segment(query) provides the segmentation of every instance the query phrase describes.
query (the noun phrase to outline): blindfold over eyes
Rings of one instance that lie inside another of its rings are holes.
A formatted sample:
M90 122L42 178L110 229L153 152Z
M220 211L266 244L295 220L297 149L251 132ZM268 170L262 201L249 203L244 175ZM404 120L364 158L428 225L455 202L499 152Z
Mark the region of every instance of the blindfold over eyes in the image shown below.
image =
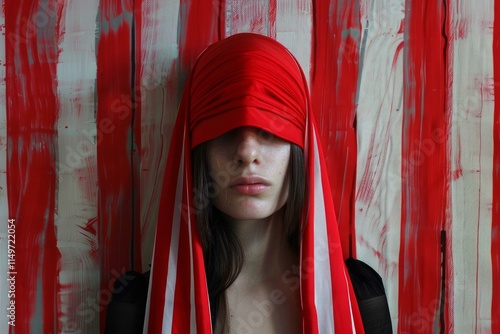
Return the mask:
M239 126L255 126L298 145L303 148L308 100L307 82L295 58L281 45L277 46L274 40L248 34L248 38L234 40L226 39L206 49L199 57L193 69L183 97L188 104L188 108L192 147L211 139Z

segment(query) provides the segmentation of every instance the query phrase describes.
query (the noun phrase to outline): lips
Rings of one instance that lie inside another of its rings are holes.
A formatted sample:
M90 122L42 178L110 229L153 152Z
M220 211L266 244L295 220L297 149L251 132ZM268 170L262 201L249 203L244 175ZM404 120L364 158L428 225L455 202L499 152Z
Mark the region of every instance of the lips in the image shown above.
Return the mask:
M269 189L271 185L269 181L264 178L260 176L241 176L230 182L229 187L235 191L241 194L246 195L256 195L264 192Z

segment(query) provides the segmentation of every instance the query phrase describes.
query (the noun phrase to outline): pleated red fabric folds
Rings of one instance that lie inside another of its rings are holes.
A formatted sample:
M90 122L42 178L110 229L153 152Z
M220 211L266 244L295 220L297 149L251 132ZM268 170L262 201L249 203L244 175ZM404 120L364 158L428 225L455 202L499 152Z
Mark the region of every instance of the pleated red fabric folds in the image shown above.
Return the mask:
M157 228L152 271L144 333L213 333L201 243L196 226L196 209L193 198L190 154L191 148L237 127L255 126L298 145L304 149L308 190L306 204L303 210L305 216L301 246L301 271L302 333L363 333L362 323L343 259L337 223L326 168L312 111L307 82L299 64L287 49L271 38L255 34L244 33L231 36L207 48L196 61L185 88L173 134L166 169Z

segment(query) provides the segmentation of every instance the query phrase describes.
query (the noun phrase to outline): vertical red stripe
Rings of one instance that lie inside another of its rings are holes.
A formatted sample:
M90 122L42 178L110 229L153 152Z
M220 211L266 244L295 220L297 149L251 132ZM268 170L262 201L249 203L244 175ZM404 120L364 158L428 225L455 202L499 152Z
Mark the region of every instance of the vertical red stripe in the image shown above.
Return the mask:
M16 256L15 260L16 282L16 327L9 327L11 333L29 333L39 331L46 333L59 332L60 326L57 318L59 306L58 302L60 254L57 248L56 231L54 219L56 183L57 121L59 110L56 94L57 90L56 72L58 59L58 8L55 0L23 2L6 1L4 5L5 15L6 55L7 135L8 139L7 156L7 172L9 217L16 219Z
M417 1L407 1L406 4L404 84L404 106L402 140L402 210L400 259L399 274L400 279L399 294L399 321L398 332L406 333L427 332L438 332L440 314L441 278L440 232L446 221L447 189L449 184L446 139L449 123L446 107L447 43L442 31L446 28L445 17L445 8L441 2L424 5Z
M132 26L133 4L132 0L118 2L110 0L102 0L99 9L99 19L100 34L98 38L97 63L97 104L97 164L99 187L98 213L99 217L99 241L101 272L101 288L107 292L111 281L116 278L110 274L114 271L121 272L132 269L131 240L134 216L132 160L133 118L132 67ZM106 308L109 302L105 294L100 294L98 302L100 311L101 331L104 329Z
M220 34L223 29L225 22L222 18L224 14L219 11L226 6L220 4L225 2L224 0L202 1L194 3L189 0L181 0L180 7L181 9L179 23L180 28L179 41L179 56L181 69L184 73L184 80L187 76L187 74L199 54L208 46L221 38Z
M494 7L493 47L494 69L494 80L495 84L494 89L495 102L494 111L494 129L493 146L494 150L493 157L493 192L491 246L492 280L493 284L492 291L491 320L491 333L500 333L500 286L498 282L500 281L500 4L496 1Z
M354 197L357 151L355 126L356 97L358 78L358 54L361 32L358 1L350 0L341 2L316 0L313 4L313 33L311 83L311 92L314 111L324 151L333 196L337 215L344 257L350 254L350 237L354 224ZM351 245L354 249L354 240Z
M142 93L144 79L148 80L150 78L144 78L142 58L143 51L142 47L142 30L143 24L142 7L143 1L134 1L134 11L133 16L134 24L132 46L134 51L132 60L133 72L133 87L132 104L134 109L131 120L133 129L133 134L131 151L132 157L132 176L133 180L132 201L133 202L132 249L133 264L132 269L139 272L143 271L142 259L141 214L142 205L141 198L141 183L143 182L141 176L142 167L141 158L145 152L142 141L142 105L143 97Z
M442 153L445 163L442 167L445 173L443 181L446 190L441 204L443 212L442 230L440 234L441 250L442 259L441 260L441 278L440 323L442 332L452 332L454 327L453 322L453 306L454 277L452 239L451 241L452 234L451 203L452 197L450 189L451 179L451 135L453 100L452 88L453 80L453 69L454 65L453 61L454 39L450 38L452 26L450 5L448 1L443 1L441 14L443 21L442 28L442 35L446 38L443 42L444 68L444 107L444 117L442 125L444 131L434 130L433 140L447 146L440 149L447 151Z
M219 10L218 17L218 31L219 39L222 39L226 37L226 11L227 9L226 4L226 0L219 0L219 7L218 12Z

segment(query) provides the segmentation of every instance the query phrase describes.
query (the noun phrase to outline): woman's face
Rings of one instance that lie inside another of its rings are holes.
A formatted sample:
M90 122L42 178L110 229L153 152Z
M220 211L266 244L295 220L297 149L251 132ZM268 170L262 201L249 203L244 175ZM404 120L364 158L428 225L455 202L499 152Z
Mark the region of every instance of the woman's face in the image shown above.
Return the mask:
M250 220L267 218L276 212L286 203L288 195L288 178L287 174L290 156L290 143L255 127L240 127L226 133L208 142L208 161L211 179L216 183L217 187L212 187L213 191L212 204L223 213L236 220Z

